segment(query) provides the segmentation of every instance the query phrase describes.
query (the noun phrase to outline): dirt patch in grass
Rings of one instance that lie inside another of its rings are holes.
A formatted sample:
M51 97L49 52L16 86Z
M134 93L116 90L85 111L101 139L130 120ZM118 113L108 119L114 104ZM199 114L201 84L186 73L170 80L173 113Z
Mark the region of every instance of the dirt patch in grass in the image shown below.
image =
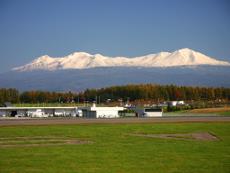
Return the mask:
M92 141L84 139L69 138L65 137L46 136L36 136L34 137L10 137L0 138L0 147L22 147L41 146L54 146L71 145L88 144L93 143Z
M230 111L230 107L222 107L220 108L209 108L195 109L189 111L187 112L194 113L217 113Z
M200 132L198 133L194 133L178 134L129 134L132 136L146 137L151 138L155 138L168 139L172 139L189 140L206 141L215 141L219 140L218 137L210 133L206 132Z

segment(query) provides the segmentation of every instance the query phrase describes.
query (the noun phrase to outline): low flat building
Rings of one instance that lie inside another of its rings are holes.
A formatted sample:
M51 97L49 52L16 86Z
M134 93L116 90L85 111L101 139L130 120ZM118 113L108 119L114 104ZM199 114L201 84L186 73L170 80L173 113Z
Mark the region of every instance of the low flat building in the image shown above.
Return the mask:
M76 115L76 107L0 107L0 117L46 117L61 116L65 117L66 116L71 116L75 117Z
M168 106L172 107L180 105L184 105L186 103L182 100L180 101L170 101L168 102Z
M146 107L140 108L142 107L138 107L133 110L136 112L136 113L138 117L162 117L162 113L163 114L162 108Z
M96 107L96 105L94 105L90 107L85 107L79 108L82 112L82 116L86 118L116 118L120 117L119 112L124 110L126 108L122 107Z

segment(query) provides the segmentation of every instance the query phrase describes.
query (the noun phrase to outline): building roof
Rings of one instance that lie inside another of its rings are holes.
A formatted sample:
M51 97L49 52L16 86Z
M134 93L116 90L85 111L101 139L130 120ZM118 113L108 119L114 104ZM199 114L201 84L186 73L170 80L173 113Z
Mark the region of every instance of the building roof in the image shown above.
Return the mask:
M31 110L38 109L75 109L78 107L0 107L0 110L28 110L33 109Z

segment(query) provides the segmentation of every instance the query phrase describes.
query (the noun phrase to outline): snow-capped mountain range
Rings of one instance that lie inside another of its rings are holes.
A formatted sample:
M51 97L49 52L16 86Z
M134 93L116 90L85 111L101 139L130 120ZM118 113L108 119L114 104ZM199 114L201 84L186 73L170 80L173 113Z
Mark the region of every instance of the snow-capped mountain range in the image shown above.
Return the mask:
M45 70L52 71L56 70L69 69L85 69L99 67L164 67L187 66L207 65L218 66L230 66L230 63L225 61L220 61L209 57L199 52L186 48L185 48L172 52L173 53L167 52L162 52L155 54L151 54L144 56L136 57L132 58L122 57L110 57L99 54L92 55L88 53L82 52L76 52L65 57L56 57L54 58L47 55L42 56L37 58L31 62L25 65L11 69L14 71L24 71Z

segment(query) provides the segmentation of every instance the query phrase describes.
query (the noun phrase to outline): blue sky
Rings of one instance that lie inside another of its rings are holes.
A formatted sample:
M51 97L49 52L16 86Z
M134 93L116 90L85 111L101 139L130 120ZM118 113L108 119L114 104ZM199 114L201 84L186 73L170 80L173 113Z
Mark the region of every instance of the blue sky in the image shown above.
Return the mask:
M130 57L155 53L162 51L174 51L174 50L187 47L201 52L209 56L222 60L230 61L230 0L73 0L0 0L0 72L8 71L13 67L25 64L37 57L46 54L52 56L64 56L76 51L84 51L92 54L97 53L109 56L126 56Z

